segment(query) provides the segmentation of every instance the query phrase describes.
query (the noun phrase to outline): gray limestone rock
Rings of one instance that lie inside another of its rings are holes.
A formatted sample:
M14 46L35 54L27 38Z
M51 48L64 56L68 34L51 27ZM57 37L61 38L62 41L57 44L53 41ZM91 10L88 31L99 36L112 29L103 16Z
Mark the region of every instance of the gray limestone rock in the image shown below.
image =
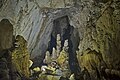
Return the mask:
M107 68L112 69L119 70L120 68L120 56L119 54L120 50L120 46L119 41L120 43L120 36L119 38L120 32L120 1L118 0L0 0L0 50L4 49L9 48L11 47L12 35L8 35L13 33L9 31L12 31L15 36L19 35L23 36L28 43L28 48L31 55L31 59L32 59L35 65L39 65L42 61L46 51L47 51L49 42L50 42L52 32L55 32L54 37L58 36L57 35L57 34L61 34L61 40L65 41L64 40L63 36L65 33L68 25L69 26L73 26L74 29L76 29L75 31L78 31L78 38L76 38L75 32L72 33L70 30L69 37L71 38L72 42L68 44L72 45L71 47L76 56L76 51L75 44L78 45L78 62L85 64L79 60L83 56L80 54L84 54L84 51L89 48L93 51L94 50L101 55L102 59L107 67ZM96 74L98 69L99 72L100 70L97 66L97 69L95 70L91 68L93 71L92 73L90 69L88 69L88 71L91 75L91 76ZM69 41L64 45L61 41L62 45L67 46ZM78 43L74 42L75 39L78 39ZM54 29L55 27L53 26L57 25L57 29ZM87 62L86 57L83 61ZM97 59L94 60L94 57L92 61L97 61ZM96 64L92 67L96 68ZM76 59L75 56L71 56L75 59ZM68 17L66 18L62 18L66 16ZM7 20L9 20L7 22L3 22ZM79 63L80 68L82 68L80 64ZM10 45L5 45L5 44L9 44ZM53 31L57 30L57 32ZM100 61L100 63L104 63L102 62ZM5 31L8 30L8 32ZM44 13L45 15L42 14ZM9 36L7 37L4 36Z

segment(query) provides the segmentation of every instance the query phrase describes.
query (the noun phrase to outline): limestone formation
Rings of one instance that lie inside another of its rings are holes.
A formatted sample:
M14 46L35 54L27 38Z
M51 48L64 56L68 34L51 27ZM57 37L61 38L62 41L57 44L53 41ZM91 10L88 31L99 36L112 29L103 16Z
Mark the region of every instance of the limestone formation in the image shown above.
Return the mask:
M68 47L68 40L65 40L64 45L64 47Z
M81 62L78 64L82 65L80 66L82 70L83 69L87 71L88 69L88 73L83 74L88 76L89 72L90 74L94 73L94 75L90 75L92 76L92 80L93 78L98 79L98 77L101 75L100 72L101 69L100 68L101 66L105 66L105 64L99 52L98 54L96 51L93 51L89 49L85 50L87 51L84 51L88 53L84 53L82 54L84 55L80 56L79 60L80 59L79 61ZM95 75L95 74L99 74L99 76ZM98 69L97 71L95 70Z
M81 69L84 72L83 68L85 67L90 75L91 80L105 80L103 79L110 80L114 80L112 79L119 80L120 76L118 75L120 68L120 54L119 56L120 48L120 36L119 38L120 32L120 0L0 0L0 52L4 49L11 49L12 45L12 39L13 35L15 36L20 35L24 37L26 41L21 40L20 46L16 41L15 45L16 43L15 49L12 54L12 62L15 64L11 67L13 68L17 66L17 69L13 69L13 72L19 76L23 75L28 76L28 68L25 66L29 67L29 61L28 57L26 53L30 52L30 57L33 61L34 62L33 66L40 66L42 63L50 41L51 37L51 35L54 35L54 38L55 43L49 46L55 46L58 52L54 52L54 56L52 58L57 61L58 64L61 64L60 66L64 66L62 64L65 63L66 59L68 59L64 53L66 53L70 60L73 59L78 66L77 67L79 72L73 72L77 69L75 68L71 68L71 72L75 73L75 78L77 78L76 73L81 73ZM61 49L63 48L64 50L60 50L57 44L58 44L56 40L57 38L55 36L60 33L61 39ZM6 55L0 54L0 59L5 57L4 56ZM81 77L87 78L83 76L87 76L87 72L85 72L85 74ZM42 78L44 80L47 78L44 74ZM104 70L101 69L102 65L106 69ZM66 44L64 44L64 40L65 40L68 39L68 42L65 41ZM28 45L23 45L23 43L25 43L28 42ZM68 56L68 52L66 51L69 51L71 56ZM77 58L76 57L76 51L78 51ZM75 80L83 80L79 78ZM103 77L102 73L106 74ZM87 49L91 49L88 52ZM19 80L22 77L18 77ZM52 80L53 76L50 79ZM77 34L76 36L76 32L78 32ZM27 52L27 48L28 46L28 50ZM58 53L60 53L59 55L58 57ZM4 59L8 59L7 57ZM67 47L64 46L68 45ZM72 26L72 28L69 27ZM57 54L57 59L56 57ZM69 41L69 45L68 44Z
M13 30L13 26L10 22L9 20L5 19L4 19L0 21L0 51L7 49L10 49L12 46Z
M61 66L64 64L67 59L67 54L63 49L60 53L59 57L57 59L58 64Z
M42 70L38 67L36 67L32 70L36 72L38 72Z
M63 76L63 73L61 69L59 68L58 67L55 71L55 75L56 74L59 76Z
M57 59L57 55L56 50L53 46L52 55L52 60L56 60Z
M19 44L19 47L15 48L12 53L12 66L16 66L15 67L19 74L20 74L26 77L29 77L29 54L27 48L27 44L26 40L23 40L25 39L21 36L19 34L16 38L16 43ZM13 72L15 72L14 70Z
M57 43L56 47L57 57L59 56L61 49L61 41L60 34L57 34Z
M45 63L49 64L51 61L51 57L49 51L46 51L45 55L46 53L45 57L44 62Z
M68 69L69 64L68 61L68 40L65 40L63 49L60 53L59 57L57 59L58 64L62 67L60 68L67 69Z
M74 75L75 74L72 74L69 79L70 80L75 80Z
M90 75L87 69L84 67L81 71L83 75L83 79L86 80L91 80Z
M41 68L42 73L46 73L46 68L48 67L43 65Z
M29 60L29 68L33 65L33 61L31 60Z
M68 44L68 40L65 40L63 48L64 51L68 52L68 47L69 49ZM68 55L68 54L67 53L67 55Z

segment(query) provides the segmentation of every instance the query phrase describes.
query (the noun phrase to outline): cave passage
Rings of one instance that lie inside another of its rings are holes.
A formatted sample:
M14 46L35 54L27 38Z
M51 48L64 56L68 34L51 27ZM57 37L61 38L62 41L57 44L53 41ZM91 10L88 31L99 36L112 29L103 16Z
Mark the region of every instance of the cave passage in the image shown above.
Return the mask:
M69 17L65 16L60 18L59 18L53 21L53 30L51 34L51 38L48 45L48 50L52 55L52 51L53 47L56 48L56 44L58 44L56 42L57 38L57 34L60 34L61 40L62 43L60 44L62 45L61 50L64 44L65 39L68 39L68 37L69 36L63 37L63 34L65 36L64 33L66 33L66 29L67 29L69 25L68 18ZM69 31L68 29L67 31Z
M55 49L56 47L56 38L52 35L51 34L51 39L48 45L49 45L48 50L50 53L51 55L52 53L53 46Z
M57 39L57 34L60 34L61 40L61 51L64 45L65 40L69 39L68 40L68 44L69 48L68 50L69 56L68 54L69 58L69 64L71 72L76 74L79 73L79 68L77 59L76 54L76 50L78 50L79 40L80 42L78 33L77 29L76 29L72 26L69 24L69 20L67 16L66 16L59 18L53 21L55 22L53 22L54 24L53 30L51 35L51 39L48 46L48 50L52 55L52 51L53 47L56 48L56 43L57 45L56 40L57 40L56 37Z

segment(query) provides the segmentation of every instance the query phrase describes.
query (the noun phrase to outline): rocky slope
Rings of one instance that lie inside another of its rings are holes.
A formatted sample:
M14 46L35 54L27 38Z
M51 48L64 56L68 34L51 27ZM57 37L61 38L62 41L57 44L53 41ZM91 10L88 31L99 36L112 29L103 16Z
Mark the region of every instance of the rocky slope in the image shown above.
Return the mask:
M12 26L13 28L13 34L12 32L10 33L16 36L19 35L23 36L28 43L28 48L30 55L31 53L31 58L34 62L34 66L39 66L41 63L45 55L46 50L47 50L51 51L51 47L52 48L57 44L55 43L57 34L60 34L61 38L61 44L63 47L63 43L67 38L69 41L69 48L70 63L71 69L75 74L76 72L75 70L77 66L78 70L78 62L81 69L82 73L85 73L82 75L89 73L92 80L105 79L110 79L109 77L111 76L111 79L119 77L120 77L119 72L120 74L120 61L119 56L120 46L119 44L120 40L119 36L120 32L120 1L118 0L0 0L0 18L1 22L0 27L0 33L5 34L3 32L5 31L9 33L10 32L6 30L10 30L12 31L10 27ZM0 34L0 50L4 49L9 48L11 44L8 43L5 47L2 45L5 45L3 41L7 40ZM8 23L11 25L6 25L7 29L3 29L4 24L2 22L3 18L10 22ZM104 74L106 75L101 75Z

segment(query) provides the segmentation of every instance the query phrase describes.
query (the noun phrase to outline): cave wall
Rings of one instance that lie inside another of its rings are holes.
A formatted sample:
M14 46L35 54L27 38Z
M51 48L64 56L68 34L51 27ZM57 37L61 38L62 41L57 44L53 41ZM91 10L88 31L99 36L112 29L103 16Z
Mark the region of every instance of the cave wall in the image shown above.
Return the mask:
M105 68L119 70L119 65L120 61L119 57L120 57L119 53L120 47L119 43L120 39L119 37L120 31L120 5L120 1L118 0L97 0L99 1L93 0L58 0L61 2L60 3L55 0L47 1L49 0L4 0L6 1L1 0L2 2L0 5L0 12L1 10L0 16L0 20L1 20L5 18L9 19L12 24L13 24L14 30L14 35L22 35L28 43L28 48L32 59L37 59L39 60L35 63L39 63L41 56L46 50L48 46L48 42L50 41L50 37L53 27L53 21L56 19L67 15L69 19L70 25L74 27L74 29L77 29L79 37L80 42L76 44L78 45L79 44L78 56L79 66L82 68L86 66L88 64L89 66L89 60L93 59L91 60L97 65L92 65L98 68L102 66L105 66ZM85 59L86 55L88 59L85 64L82 62L81 57L85 62ZM90 67L87 67L88 71L92 74L91 70L93 70L90 65ZM97 62L94 62L96 58L101 58L97 60L99 64L100 62L100 65L97 64ZM89 56L88 52L91 51L90 55ZM98 61L102 60L102 62ZM92 56L95 58L90 57ZM100 57L97 56L99 55Z
M14 33L12 33L16 36L19 35L23 36L28 43L28 48L31 55L31 59L36 59L38 60L37 64L40 61L43 56L43 52L44 54L47 48L48 44L48 43L50 40L50 36L52 31L53 25L53 20L66 15L66 11L64 12L57 8L68 8L74 5L74 1L70 0L62 0L58 1L54 0L36 0L6 0L4 1L2 0L1 5L0 12L1 10L0 16L0 20L4 19L5 18L10 20L10 21L13 25L14 29ZM47 2L49 1L49 3ZM59 13L61 14L58 14ZM39 58L36 58L37 57Z
M119 67L120 60L119 57L120 57L119 52L119 43L120 37L118 37L120 33L119 34L120 26L120 8L120 1L116 0L112 0L106 1L105 2L101 0L100 2L86 0L86 2L83 0L81 0L82 5L81 3L82 8L78 14L73 15L70 20L72 20L71 23L72 24L78 28L79 32L80 39L78 56L78 60L81 68L84 69L85 66L92 76L96 77L97 76L97 78L94 79L97 80L98 78L98 76L96 75L94 75L98 73L100 76L103 74L100 74L101 68L101 67L105 66L104 67L109 69L112 70L118 70L118 72L120 68ZM107 73L114 74L114 72L110 71ZM113 80L113 78L110 79ZM98 72L97 71L98 69Z
M13 31L13 25L8 21L10 20L4 19L0 22L0 51L5 50L3 49L8 49L12 47Z
M12 46L13 40L13 26L8 19L2 19L0 22L0 80L9 80L10 78L9 74L10 75L9 73L11 65L11 55L10 50L13 45Z
M89 1L87 2L83 2L83 5L85 5L80 13L76 14L78 15L73 16L71 20L75 20L73 21L74 22L73 24L78 27L81 40L79 45L79 49L81 53L85 50L89 48L92 50L96 50L96 51L101 53L103 58L104 59L106 63L111 64L116 61L119 62L119 58L118 60L119 54L119 36L118 38L120 28L119 15L120 17L119 13L120 9L118 8L120 7L119 4L120 2L116 0L117 1L112 1L110 0L104 4L103 2L99 3L96 3L97 6L94 5L96 4ZM115 66L119 66L118 64ZM74 19L78 19L76 20ZM86 5L87 4L89 5ZM111 60L112 59L114 60Z
M27 43L22 36L17 37L19 36L17 36L15 40L15 36L13 34L13 26L8 19L2 19L0 23L0 80L11 80L22 79L23 77L26 78L24 77L28 78L29 76L29 58L30 54L28 53L27 44Z
M15 39L14 45L15 44L14 48L11 52L11 70L10 75L11 73L10 77L11 75L11 80L21 79L24 78L22 79L26 78L25 79L29 78L30 74L29 70L29 66L30 62L29 63L30 58L29 60L30 56L30 54L29 54L27 46L27 42L22 36L18 35L17 35ZM16 73L17 72L19 73Z

